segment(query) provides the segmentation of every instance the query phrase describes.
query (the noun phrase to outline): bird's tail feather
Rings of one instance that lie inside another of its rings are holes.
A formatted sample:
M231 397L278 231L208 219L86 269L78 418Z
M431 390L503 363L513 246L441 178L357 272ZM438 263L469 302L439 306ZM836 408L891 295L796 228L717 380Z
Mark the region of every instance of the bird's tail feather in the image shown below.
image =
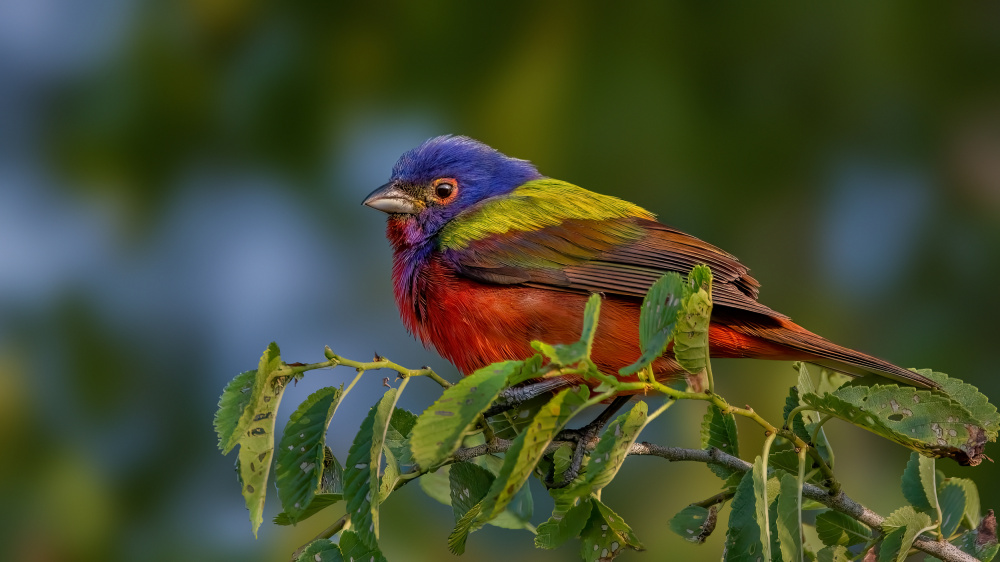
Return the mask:
M758 350L758 353L741 353L745 357L752 356L764 358L807 361L832 370L858 377L872 374L889 378L902 383L923 388L939 388L938 383L920 374L875 357L834 343L811 332L789 320L782 318L767 318L766 322L747 319L724 323L722 332L731 332L752 338L755 342L748 345L746 341L741 342L745 349Z

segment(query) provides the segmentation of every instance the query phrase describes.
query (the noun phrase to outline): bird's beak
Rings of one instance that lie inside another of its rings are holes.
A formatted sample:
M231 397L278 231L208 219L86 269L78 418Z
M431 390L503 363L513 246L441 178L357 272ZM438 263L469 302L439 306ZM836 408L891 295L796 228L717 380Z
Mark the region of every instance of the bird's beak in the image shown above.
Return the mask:
M363 205L391 214L417 214L421 208L413 197L396 187L394 183L390 182L376 189L363 201Z

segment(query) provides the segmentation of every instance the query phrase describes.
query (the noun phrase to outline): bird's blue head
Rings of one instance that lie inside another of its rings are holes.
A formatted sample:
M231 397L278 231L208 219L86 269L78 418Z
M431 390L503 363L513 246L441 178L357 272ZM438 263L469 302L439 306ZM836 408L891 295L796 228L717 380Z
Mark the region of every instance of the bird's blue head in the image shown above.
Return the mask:
M364 200L363 204L390 214L390 220L404 221L409 225L407 238L419 238L428 239L434 236L447 222L463 211L489 198L506 194L527 181L543 177L530 162L510 157L470 137L445 135L429 139L417 147L403 154L395 165L389 182L377 189Z

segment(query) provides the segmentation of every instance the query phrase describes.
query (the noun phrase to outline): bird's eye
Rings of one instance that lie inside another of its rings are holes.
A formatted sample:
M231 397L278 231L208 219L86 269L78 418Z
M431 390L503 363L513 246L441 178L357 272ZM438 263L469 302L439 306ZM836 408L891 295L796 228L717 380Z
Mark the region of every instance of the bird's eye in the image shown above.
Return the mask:
M457 186L454 179L447 178L437 179L433 184L434 193L440 200L445 201L450 199L457 192Z

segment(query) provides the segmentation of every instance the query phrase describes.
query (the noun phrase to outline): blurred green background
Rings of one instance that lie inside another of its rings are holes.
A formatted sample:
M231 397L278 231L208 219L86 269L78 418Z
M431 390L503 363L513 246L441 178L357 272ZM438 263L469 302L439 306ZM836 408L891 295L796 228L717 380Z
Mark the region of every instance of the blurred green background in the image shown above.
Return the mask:
M907 366L935 368L974 383L1000 402L995 359L1000 296L1000 5L984 3L849 2L838 5L659 3L589 9L581 3L386 2L369 6L333 2L58 0L0 1L0 483L0 559L22 561L125 560L281 560L339 515L338 507L293 529L269 524L278 507L272 496L259 539L253 540L230 458L219 455L211 420L221 387L276 339L288 361L320 361L325 343L347 357L366 360L375 350L406 366L430 365L452 379L455 370L404 333L392 302L383 215L359 206L404 150L441 133L467 134L537 164L543 173L637 202L677 226L739 255L763 284L761 300L829 338ZM719 484L705 468L639 458L630 460L603 498L630 522L655 559L718 560L724 532L720 529L702 548L682 542L665 525L683 505L715 494ZM828 426L846 491L885 514L903 502L897 485L908 451L838 422ZM384 549L390 560L445 561L452 514L408 485L383 507ZM794 375L788 364L720 361L715 370L722 393L775 419ZM527 533L488 528L472 536L465 560L576 560L576 546L536 552ZM342 459L358 424L382 386L375 373L335 418L330 443ZM664 444L696 446L701 405L680 404L644 436ZM1000 507L1000 470L991 462L970 470L943 460L940 469L977 480L985 507ZM350 371L314 372L286 394L282 418L314 389L349 379ZM433 383L416 381L402 403L420 411L434 395ZM743 424L747 459L761 438ZM544 520L550 505L538 490L535 519Z

